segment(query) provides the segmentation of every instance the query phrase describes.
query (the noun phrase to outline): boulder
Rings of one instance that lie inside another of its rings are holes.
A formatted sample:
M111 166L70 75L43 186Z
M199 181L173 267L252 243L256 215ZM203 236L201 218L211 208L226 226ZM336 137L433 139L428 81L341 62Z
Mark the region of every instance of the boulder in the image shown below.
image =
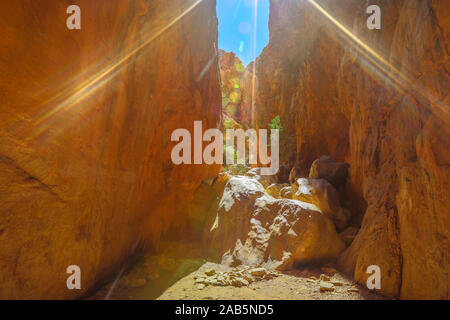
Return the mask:
M336 289L334 289L334 285L331 283L325 281L321 281L320 284L320 292L332 292Z
M302 169L299 167L293 167L290 172L289 177L289 183L293 185L294 184L296 183L297 179L301 178L302 176Z
M293 187L291 186L284 186L280 191L280 198L287 199L293 199L294 194L295 192Z
M262 277L266 275L267 274L267 270L264 268L254 268L249 271L252 276Z
M275 198L280 198L280 193L283 188L291 186L288 184L283 184L273 183L275 184L271 184L267 189L266 187L266 192L271 196Z
M345 184L348 176L349 164L342 162L337 162L332 158L328 156L322 156L322 157L314 161L310 169L309 178L316 179L324 179L331 183L336 189Z
M296 190L295 194L293 195L294 199L313 204L334 222L339 230L343 230L347 226L349 217L341 207L338 194L334 187L327 181L322 179L299 178L294 186Z
M291 269L294 265L328 261L336 259L345 246L337 234L333 223L313 205L296 200L284 199L276 199L268 195L257 180L246 177L232 177L226 187L220 203L215 222L211 230L211 250L219 255L215 257L226 265L234 266L244 264L248 266L282 270Z
M226 165L224 166L225 170L226 173L230 175L246 175L247 172L252 169L248 165L240 164L234 164L232 165ZM230 147L232 148L225 148L224 151L224 156L223 160L225 164L226 162L226 154L230 152L234 154L235 150L234 147Z
M292 199L293 197L294 192L292 186L288 184L271 184L266 190L267 193L271 196L275 198L282 199Z
M264 188L268 188L271 184L277 183L277 177L274 175L261 175L261 168L254 168L250 170L244 175L253 178L260 182L264 187Z

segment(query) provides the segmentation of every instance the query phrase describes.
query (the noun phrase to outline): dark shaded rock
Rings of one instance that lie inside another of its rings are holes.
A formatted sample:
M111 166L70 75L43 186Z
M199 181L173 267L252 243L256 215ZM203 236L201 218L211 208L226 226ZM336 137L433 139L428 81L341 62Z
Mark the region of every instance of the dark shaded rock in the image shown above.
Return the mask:
M337 162L332 158L328 156L322 156L322 157L314 161L310 169L309 178L316 179L324 179L331 183L336 189L345 184L348 176L349 164L342 162Z

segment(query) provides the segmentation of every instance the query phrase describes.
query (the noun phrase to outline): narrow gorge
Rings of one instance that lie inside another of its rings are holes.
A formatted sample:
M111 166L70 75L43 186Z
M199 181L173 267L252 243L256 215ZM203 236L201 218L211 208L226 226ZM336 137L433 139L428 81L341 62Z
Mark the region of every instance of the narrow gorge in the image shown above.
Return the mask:
M246 67L235 53L222 50L218 43L218 23L215 0L76 0L83 11L83 29L69 32L65 27L67 1L22 0L0 4L4 18L0 19L0 247L0 299L406 299L450 299L450 244L449 185L450 177L450 23L450 1L444 0L270 0L269 42L260 55ZM171 133L185 127L194 136L194 121L202 121L203 128L220 130L279 129L279 173L265 176L257 164L175 164L171 158L175 143ZM382 29L368 30L366 8L375 3L382 11ZM67 266L78 265L82 272L81 290L67 290ZM381 271L378 288L367 288L374 265Z

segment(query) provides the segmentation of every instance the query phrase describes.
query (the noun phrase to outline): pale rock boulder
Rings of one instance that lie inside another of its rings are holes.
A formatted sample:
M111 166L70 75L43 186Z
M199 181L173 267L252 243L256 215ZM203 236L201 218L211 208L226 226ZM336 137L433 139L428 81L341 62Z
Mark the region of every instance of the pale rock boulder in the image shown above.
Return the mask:
M280 191L280 198L285 199L293 199L294 193L295 193L295 189L291 186L284 186Z
M297 190L293 196L294 199L313 204L318 207L320 211L330 218L336 225L339 230L343 229L347 226L349 217L347 213L341 207L338 193L332 185L328 181L321 179L315 179L301 178L297 180L295 185L293 187Z
M266 187L266 192L271 196L278 199L291 199L293 198L294 190L292 186L288 184L271 184L267 189Z
M345 246L337 234L333 222L313 205L301 201L286 199L276 199L268 195L261 184L254 179L246 177L232 177L225 188L219 207L215 222L211 230L211 251L217 254L216 258L225 264L233 266L243 264L251 266L263 266L268 269L286 270L292 268L296 265L327 261L336 259Z
M271 184L276 183L277 183L277 177L274 175L262 175L261 172L261 168L254 168L250 170L244 175L253 178L260 182L264 187L264 188L268 188Z
M316 179L324 179L331 183L335 188L338 188L346 183L348 175L349 168L349 164L342 162L338 162L332 158L328 156L322 156L322 157L314 161L310 169L309 178Z

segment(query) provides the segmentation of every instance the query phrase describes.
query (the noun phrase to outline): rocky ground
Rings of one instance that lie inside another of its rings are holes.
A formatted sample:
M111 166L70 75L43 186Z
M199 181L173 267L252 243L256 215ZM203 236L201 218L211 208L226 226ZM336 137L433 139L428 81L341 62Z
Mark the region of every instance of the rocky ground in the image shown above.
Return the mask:
M161 245L155 252L143 254L131 268L123 270L92 298L97 299L284 299L380 299L377 295L369 292L341 274L334 267L334 263L339 255L353 240L355 232L349 229L349 213L341 206L336 188L346 180L348 166L324 156L312 165L310 178L298 178L293 168L289 178L291 184L277 182L277 176L260 176L258 168L250 169L242 175L230 171L222 174L212 183L212 188L219 190L222 195L217 208L211 213L216 216L215 221L205 234L205 241L190 244L177 241ZM221 262L216 264L205 260ZM317 268L303 266L322 266Z
M249 268L232 268L212 263L206 263L199 270L186 276L164 292L158 299L165 300L179 299L184 300L223 300L230 299L243 300L247 299L254 300L377 300L383 298L356 284L347 277L341 274L332 268L298 270L280 273L275 276L271 276L264 279L253 276L249 284L227 285L206 284L198 279L208 279L213 280L204 273L213 270L217 275L246 273L242 270L256 270ZM262 273L271 274L267 270ZM244 282L248 282L243 276Z
M242 266L235 268L213 263L207 262L198 269L181 278L168 288L169 284L174 281L174 274L170 275L166 271L158 272L152 271L153 278L148 280L141 267L133 268L129 273L114 284L110 283L89 299L139 299L144 300L149 299L172 300L379 300L384 298L356 284L348 277L331 267L315 268L282 272L269 271L263 268L253 268ZM192 260L189 266L194 267L200 260ZM171 261L171 259L161 258L166 261Z
M164 254L147 253L142 255L132 267L117 274L104 286L87 299L102 300L106 299L117 300L151 300L155 299L168 300L376 300L384 298L357 284L348 277L339 272L331 265L322 268L316 267L281 272L268 270L264 268L243 266L231 267L206 261L201 258L202 252L189 244L180 245L174 242L168 242L163 245L164 249Z

